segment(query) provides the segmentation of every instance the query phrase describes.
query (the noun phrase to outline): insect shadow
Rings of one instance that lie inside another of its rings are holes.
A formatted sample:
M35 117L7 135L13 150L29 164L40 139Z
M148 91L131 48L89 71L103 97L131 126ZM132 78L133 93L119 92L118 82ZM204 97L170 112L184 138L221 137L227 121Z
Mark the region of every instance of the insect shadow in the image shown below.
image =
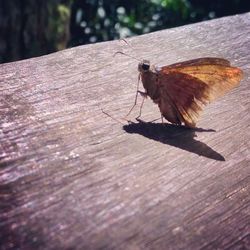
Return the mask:
M204 143L194 139L196 136L195 132L215 132L215 130L209 129L208 130L200 128L195 128L191 129L183 126L179 126L168 124L157 123L151 122L145 122L137 118L138 123L131 122L128 124L123 126L123 129L128 133L135 134L133 133L139 134L153 140L179 148L196 154L202 156L219 161L225 161L225 158L220 154Z

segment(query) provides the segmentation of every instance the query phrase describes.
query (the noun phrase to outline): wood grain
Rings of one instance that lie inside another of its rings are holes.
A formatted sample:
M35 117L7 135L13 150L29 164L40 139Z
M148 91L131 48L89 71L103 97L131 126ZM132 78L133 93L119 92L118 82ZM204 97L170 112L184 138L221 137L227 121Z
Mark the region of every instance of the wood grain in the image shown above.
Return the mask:
M114 41L77 47L41 57L0 65L0 233L0 249L250 249L250 129L250 91L249 87L250 57L250 13L152 33L128 39L134 49L118 41ZM162 126L160 119L159 109L148 99L144 106L141 121L135 121L139 108L135 108L129 117L130 123L121 119L133 104L138 74L136 61L123 56L112 57L115 51L121 51L149 60L158 65L165 65L194 58L211 56L224 58L242 69L245 75L239 87L206 108L195 130L170 125ZM103 113L102 109L110 115L124 124L118 122Z

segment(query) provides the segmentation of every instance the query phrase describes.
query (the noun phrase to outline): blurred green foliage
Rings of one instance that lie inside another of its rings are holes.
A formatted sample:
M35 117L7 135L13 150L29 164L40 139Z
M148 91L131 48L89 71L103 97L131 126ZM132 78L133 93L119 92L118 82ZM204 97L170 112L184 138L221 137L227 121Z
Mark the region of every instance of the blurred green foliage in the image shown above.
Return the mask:
M70 27L71 38L69 42L69 46L73 46L77 45L126 37L150 32L162 29L210 19L223 16L246 12L250 10L250 0L212 0L208 1L202 0L139 0L135 1L129 0L116 0L112 1L106 0L75 0L72 5L72 9Z
M8 1L4 0L0 0L0 63L17 60L50 53L64 48L78 45L122 38L186 24L228 15L231 15L250 11L250 0L140 0L52 0L40 1L28 0L23 1L15 0Z

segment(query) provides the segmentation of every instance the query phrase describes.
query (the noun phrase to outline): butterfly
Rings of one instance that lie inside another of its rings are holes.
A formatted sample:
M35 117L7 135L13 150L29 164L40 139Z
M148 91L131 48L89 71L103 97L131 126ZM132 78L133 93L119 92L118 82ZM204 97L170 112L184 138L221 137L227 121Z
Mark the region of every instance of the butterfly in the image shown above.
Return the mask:
M233 88L237 86L243 77L243 73L241 69L236 67L231 66L228 60L220 58L206 57L208 58L200 58L173 64L168 66L158 67L151 65L148 60L141 60L138 65L139 77L136 95L135 103L129 112L130 113L136 104L137 96L139 92L145 97L149 96L155 104L157 104L163 117L170 122L174 124L181 125L192 128L196 126L197 121L204 106L217 98L222 96ZM139 91L139 79L142 82L145 92Z

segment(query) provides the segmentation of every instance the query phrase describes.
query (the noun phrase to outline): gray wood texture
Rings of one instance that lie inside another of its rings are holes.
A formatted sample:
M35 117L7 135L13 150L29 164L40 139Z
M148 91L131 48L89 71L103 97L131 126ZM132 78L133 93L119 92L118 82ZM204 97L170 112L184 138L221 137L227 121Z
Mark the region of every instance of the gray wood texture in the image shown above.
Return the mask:
M0 249L250 249L250 131L250 90L249 86L250 60L250 13L248 13L157 32L128 39L131 47L120 41L113 41L77 47L41 57L0 65ZM170 125L162 126L158 107L148 98L143 108L141 122L134 119L139 113L139 104L130 115L130 124L123 119L134 101L138 73L136 60L121 55L113 56L119 50L139 58L148 59L154 64L164 65L200 57L221 57L230 60L232 64L241 68L245 75L239 86L219 100L207 106L194 130ZM102 109L110 115L113 119L103 113Z

